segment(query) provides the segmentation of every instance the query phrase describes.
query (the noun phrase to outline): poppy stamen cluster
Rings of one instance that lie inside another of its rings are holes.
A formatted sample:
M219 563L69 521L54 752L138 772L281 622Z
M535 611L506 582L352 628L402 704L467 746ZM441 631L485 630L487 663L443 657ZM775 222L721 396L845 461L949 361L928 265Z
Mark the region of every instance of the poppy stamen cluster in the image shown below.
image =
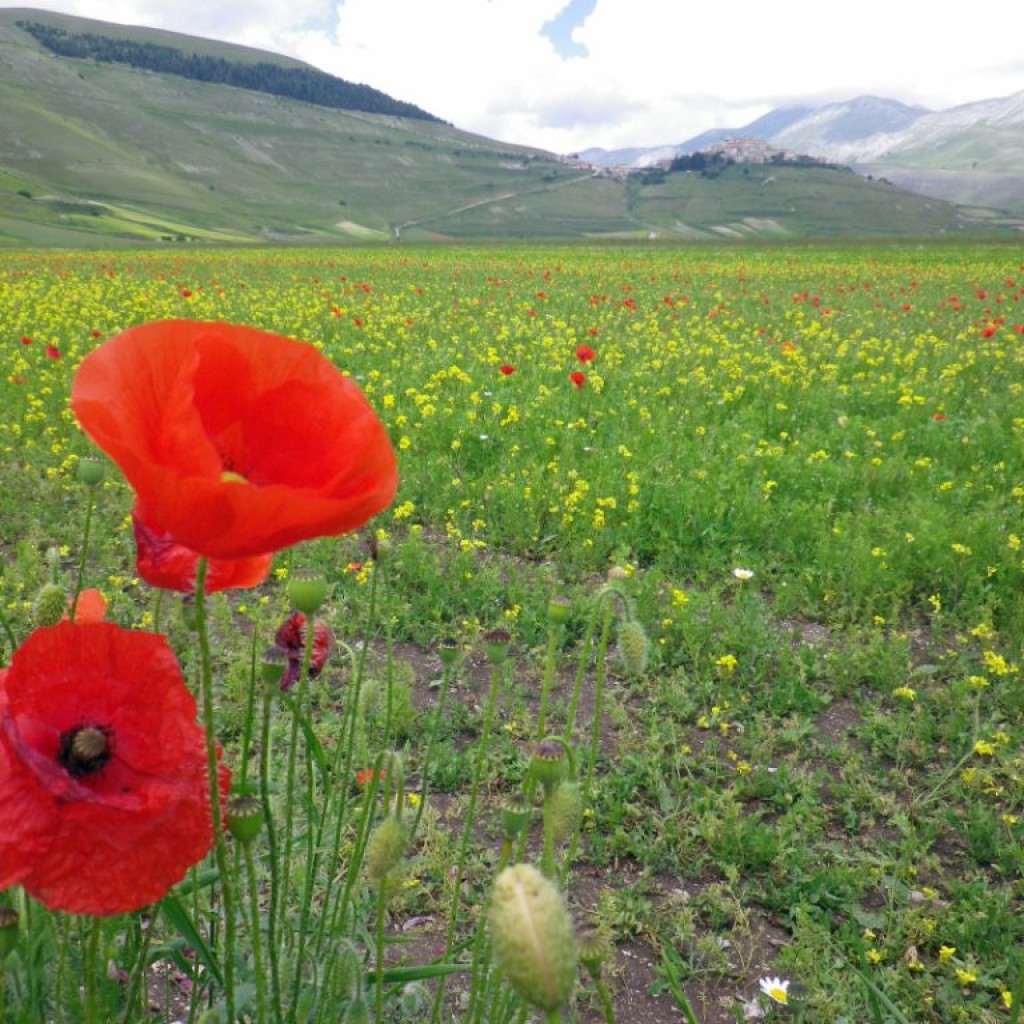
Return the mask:
M60 734L58 760L72 778L79 778L99 771L110 761L113 751L113 738L112 731L108 726L89 725L77 726Z

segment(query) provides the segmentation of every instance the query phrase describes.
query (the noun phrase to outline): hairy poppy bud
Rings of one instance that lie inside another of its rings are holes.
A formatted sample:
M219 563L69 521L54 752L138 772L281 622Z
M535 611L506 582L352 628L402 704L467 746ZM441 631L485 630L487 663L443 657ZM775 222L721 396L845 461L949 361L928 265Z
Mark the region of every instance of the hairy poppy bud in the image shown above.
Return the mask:
M363 992L363 964L360 956L352 942L346 939L341 941L335 951L334 957L339 990L343 993L352 1001L358 1000Z
M405 824L398 818L389 815L376 829L370 837L366 848L364 864L367 876L372 884L379 884L401 861L407 850L409 838Z
M57 584L51 583L43 586L36 597L34 604L34 615L37 626L52 626L61 621L67 611L67 596L63 588Z
M562 781L555 790L552 798L551 815L554 842L560 843L565 841L575 833L581 824L583 815L583 798L580 783L573 781Z
M365 1000L360 998L352 1001L344 1011L342 1017L342 1024L369 1024L370 1018L369 1008Z
M426 1012L430 1003L430 993L421 981L409 982L403 989L399 997L399 1002L405 1016L410 1019L426 1019Z
M489 912L489 920L495 959L516 991L528 1002L547 1011L556 1010L569 1000L575 980L577 953L572 921L562 895L554 883L531 865L519 864L503 870L494 883Z
M322 605L326 596L327 584L323 575L304 571L298 573L290 579L287 588L287 594L289 599L296 608L308 616L315 614Z
M633 676L643 675L648 663L648 640L646 632L640 622L635 619L629 619L620 624L618 632L618 652L623 667L627 674Z

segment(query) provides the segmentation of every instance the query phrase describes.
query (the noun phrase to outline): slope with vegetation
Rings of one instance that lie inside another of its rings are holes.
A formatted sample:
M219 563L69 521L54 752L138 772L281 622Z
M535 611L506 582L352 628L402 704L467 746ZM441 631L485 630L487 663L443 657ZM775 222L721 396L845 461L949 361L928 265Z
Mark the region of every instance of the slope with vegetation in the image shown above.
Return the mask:
M341 82L289 58L214 41L24 9L0 11L0 108L5 114L0 144L0 245L97 246L146 242L180 243L343 242L481 239L666 238L887 236L895 232L919 237L1006 230L1006 225L963 216L953 205L922 201L878 182L862 182L854 193L844 175L812 169L814 187L793 189L787 204L773 199L756 171L730 173L684 185L685 174L667 183L614 177L536 149L506 144L458 130L405 102ZM73 42L81 55L64 57L39 40L60 46ZM308 90L303 97L281 95L282 84ZM320 85L330 94L330 106L317 100Z

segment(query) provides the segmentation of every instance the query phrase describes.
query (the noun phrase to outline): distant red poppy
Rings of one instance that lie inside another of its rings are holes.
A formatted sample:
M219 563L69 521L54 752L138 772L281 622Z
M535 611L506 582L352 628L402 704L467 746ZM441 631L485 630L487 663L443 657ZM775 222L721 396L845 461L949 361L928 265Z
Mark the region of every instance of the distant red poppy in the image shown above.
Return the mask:
M106 341L84 359L73 382L71 404L83 428L118 464L138 495L138 515L150 528L207 557L233 559L265 554L307 539L344 533L359 527L389 504L397 487L396 459L386 431L359 388L311 345L243 326L183 320L157 322L132 328Z
M509 364L505 364L499 367L499 372L504 376L509 376L515 373L515 367Z
M194 593L200 556L193 550L179 543L170 535L151 528L141 521L136 510L132 515L133 530L136 543L136 566L139 577L152 586L163 589L186 593ZM265 581L272 567L273 553L237 559L209 559L204 589L208 594L229 589L255 587Z
M62 359L62 354L58 348L52 344L46 346L46 354L49 359L56 361Z
M386 770L382 769L378 772L372 768L362 768L356 774L356 780L360 787L366 787L376 777L378 781L383 781L387 776Z
M579 389L582 389L586 383L586 375L579 371L574 371L569 376L570 381Z
M594 360L596 354L593 348L587 345L581 345L576 348L575 354L578 361L584 365Z
M995 335L997 331L997 326L990 324L984 328L981 332L981 336L984 338L990 338Z
M934 413L932 416L932 420L938 422L942 422L947 420L946 414L942 413Z
M280 685L282 691L289 691L298 680L304 655L306 636L306 616L300 612L295 612L280 626L275 635L275 647L287 657L287 663ZM316 679L322 671L335 647L334 637L329 628L322 621L314 624L314 632L309 669L309 679Z
M20 341L22 345L27 346L33 344L33 339L28 336L21 336Z
M212 837L205 735L196 720L196 705L185 684L171 649L163 637L102 623L83 625L65 623L36 630L13 656L9 669L0 672L0 890L16 883L48 907L73 913L108 915L135 911L160 899L211 849Z

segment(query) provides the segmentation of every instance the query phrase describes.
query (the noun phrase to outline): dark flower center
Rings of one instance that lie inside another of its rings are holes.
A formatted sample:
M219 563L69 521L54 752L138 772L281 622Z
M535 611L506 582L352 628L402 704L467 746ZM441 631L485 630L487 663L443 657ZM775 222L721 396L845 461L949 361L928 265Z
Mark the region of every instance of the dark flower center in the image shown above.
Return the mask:
M109 728L90 724L74 727L61 734L58 760L72 778L79 778L100 771L111 758L113 749L112 734Z

